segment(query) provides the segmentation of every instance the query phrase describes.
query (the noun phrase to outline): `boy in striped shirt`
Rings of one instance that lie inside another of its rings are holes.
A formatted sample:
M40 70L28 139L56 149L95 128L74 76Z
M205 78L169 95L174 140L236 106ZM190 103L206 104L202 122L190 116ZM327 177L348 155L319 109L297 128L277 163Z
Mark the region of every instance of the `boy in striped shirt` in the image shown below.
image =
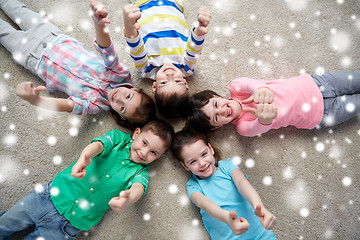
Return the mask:
M189 35L189 30L183 14L183 7L179 0L140 0L134 5L129 4L123 7L124 26L124 36L130 49L130 55L133 59L136 67L140 73L141 77L155 80L152 86L152 90L155 94L155 98L159 112L166 117L176 117L183 116L187 109L188 96L187 92L188 88L187 82L184 78L193 74L194 70L194 66L198 57L201 53L211 16L208 7L200 7L197 18L199 24L191 30Z

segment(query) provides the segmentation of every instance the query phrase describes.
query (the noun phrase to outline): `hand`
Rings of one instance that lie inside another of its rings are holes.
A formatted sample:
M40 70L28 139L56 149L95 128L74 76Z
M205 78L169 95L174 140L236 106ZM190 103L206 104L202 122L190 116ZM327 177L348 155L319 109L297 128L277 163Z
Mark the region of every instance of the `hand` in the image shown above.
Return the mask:
M263 104L267 103L270 104L273 102L274 98L274 93L269 89L265 87L261 87L255 91L253 95L252 95L247 99L246 99L241 102L245 104L248 103L253 102L257 104Z
M261 205L257 205L255 211L255 215L256 215L261 218L260 219L261 224L268 230L273 229L276 223L276 217L264 207L261 207Z
M137 6L130 4L128 4L123 7L123 14L124 22L125 30L124 28L125 36L128 37L136 37L140 28L140 24L136 21L141 18L141 13L140 8L136 7Z
M230 211L228 214L227 219L227 223L235 235L240 235L245 233L248 229L250 225L249 224L247 220L242 217L241 216L239 221L238 218L236 211Z
M19 84L18 84L16 88L16 94L23 99L34 105L36 105L36 104L40 99L39 93L42 91L46 91L46 87L44 86L39 86L35 88L32 82L23 82Z
M86 174L86 172L85 168L91 164L91 160L88 154L84 154L84 157L81 157L77 162L72 168L71 174L72 176L77 178L81 180Z
M271 104L258 104L256 110L255 108L245 107L244 106L243 111L252 113L253 114L257 117L260 123L264 125L268 125L272 123L273 121L277 116L277 108L275 105Z
M207 33L208 32L207 27L210 22L211 16L210 11L207 7L203 6L201 7L200 7L197 18L197 20L199 24L195 29L195 34L199 36L201 36Z
M90 4L90 6L93 12L92 18L95 24L109 24L110 22L111 21L107 18L108 12L105 5L99 2L95 1L91 1Z
M119 197L115 197L110 200L109 203L108 203L111 208L116 211L119 212L123 210L126 202L128 199L131 192L130 188L129 190L123 191L120 192Z

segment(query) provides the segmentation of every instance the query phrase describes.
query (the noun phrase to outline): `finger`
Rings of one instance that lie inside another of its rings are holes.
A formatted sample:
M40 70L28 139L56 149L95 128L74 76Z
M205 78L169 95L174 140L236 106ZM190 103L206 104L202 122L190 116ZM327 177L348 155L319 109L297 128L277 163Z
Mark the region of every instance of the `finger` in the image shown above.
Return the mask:
M248 107L244 107L243 110L245 112L249 112L255 115L257 111L257 109L255 108Z
M110 24L111 20L110 22L110 19L106 18L102 18L104 19L101 19L101 22L105 24Z
M229 215L232 219L237 219L238 217L236 212L235 211L231 211L230 210Z
M250 97L242 101L242 103L246 103L244 104L248 103L253 102L254 97L252 94Z
M119 196L122 198L128 198L131 192L130 190L125 190L127 191L121 191Z
M35 94L39 94L39 92L44 91L46 91L46 87L44 86L39 86L35 88L34 87L34 92Z
M263 216L261 215L262 213L261 209L261 205L257 205L255 209L255 215L259 217Z

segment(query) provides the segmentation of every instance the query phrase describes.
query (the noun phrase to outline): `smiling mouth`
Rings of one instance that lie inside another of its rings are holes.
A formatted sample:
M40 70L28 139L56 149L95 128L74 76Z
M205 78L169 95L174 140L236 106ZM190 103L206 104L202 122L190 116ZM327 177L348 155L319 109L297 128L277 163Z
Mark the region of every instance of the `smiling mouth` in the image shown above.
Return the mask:
M210 167L210 163L205 169L199 170L199 172L206 172Z
M232 114L232 108L228 105L227 104L228 109L227 113L227 117L231 116Z
M174 71L174 69L170 67L165 69L164 68L163 73L164 73L169 70Z

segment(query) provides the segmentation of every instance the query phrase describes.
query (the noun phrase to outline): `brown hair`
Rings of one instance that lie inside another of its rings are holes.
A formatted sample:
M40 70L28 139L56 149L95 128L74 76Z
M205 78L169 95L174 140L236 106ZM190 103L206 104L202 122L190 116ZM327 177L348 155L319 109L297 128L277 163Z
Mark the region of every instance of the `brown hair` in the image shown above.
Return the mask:
M193 129L189 128L185 129L183 129L183 130L176 133L174 137L173 142L171 146L171 151L174 157L179 161L184 163L184 160L181 155L182 150L184 146L195 142L199 140L203 141L205 143L204 144L208 145L210 143L205 135ZM220 160L221 156L221 153L216 147L212 146L214 150L214 155L216 162Z
M157 136L164 140L165 144L165 148L166 150L169 149L172 143L174 134L175 134L173 127L168 123L161 119L155 119L148 123L140 129L142 130L140 131L151 131Z
M201 109L203 107L210 102L208 101L215 96L222 97L215 92L211 90L206 90L195 94L190 97L189 102L189 112L187 122L187 126L191 128L197 129L200 131L205 132L209 131L214 127L210 124L210 120L204 113Z
M154 102L150 96L145 93L142 89L139 89L138 93L139 93L141 97L141 101L140 105L136 108L134 116L131 118L125 119L120 116L115 110L111 109L111 112L113 117L118 124L123 127L129 128L133 130L138 127L142 127L143 126L147 123L156 118L156 107Z
M155 95L155 99L156 103L159 113L165 117L169 118L173 118L180 117L186 118L188 109L188 94L186 90L186 93L179 96L176 93L166 94L167 93L159 94L156 90Z

